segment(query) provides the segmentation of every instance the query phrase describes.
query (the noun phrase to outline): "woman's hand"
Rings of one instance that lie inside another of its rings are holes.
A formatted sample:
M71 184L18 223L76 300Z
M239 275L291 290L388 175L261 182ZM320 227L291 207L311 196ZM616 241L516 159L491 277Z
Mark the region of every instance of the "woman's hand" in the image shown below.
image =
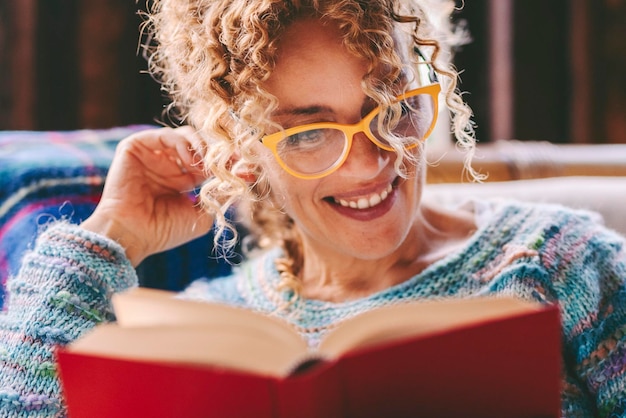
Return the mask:
M93 214L81 224L83 228L106 236L120 243L126 250L126 255L135 267L147 256L175 247L207 233L211 228L213 219L201 209L189 192L202 183L205 178L198 150L202 149L199 139L190 126L175 129L167 128L143 131L132 135L120 142L107 177L101 200Z

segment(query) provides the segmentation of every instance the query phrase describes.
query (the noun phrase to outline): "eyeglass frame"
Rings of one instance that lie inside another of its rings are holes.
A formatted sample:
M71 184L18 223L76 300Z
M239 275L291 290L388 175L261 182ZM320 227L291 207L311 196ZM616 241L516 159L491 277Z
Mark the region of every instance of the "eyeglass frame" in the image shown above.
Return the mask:
M395 151L392 147L383 144L370 130L370 123L382 110L381 106L377 106L357 123L353 124L343 124L332 122L319 122L301 125L276 132L262 137L260 141L265 146L272 151L276 160L284 170L295 177L302 179L318 179L330 175L341 167L346 161L352 147L354 135L361 132L378 147L387 151ZM283 162L278 153L277 147L279 142L293 135L307 131L318 129L335 129L343 132L347 143L341 156L333 165L322 171L310 174L303 174L292 169ZM438 97L441 90L440 84L435 81L434 83L407 91L396 97L397 102L422 94L429 94L433 101L433 118L427 131L419 141L423 141L427 139L434 129L438 118ZM411 149L417 146L418 141L405 147L405 149Z

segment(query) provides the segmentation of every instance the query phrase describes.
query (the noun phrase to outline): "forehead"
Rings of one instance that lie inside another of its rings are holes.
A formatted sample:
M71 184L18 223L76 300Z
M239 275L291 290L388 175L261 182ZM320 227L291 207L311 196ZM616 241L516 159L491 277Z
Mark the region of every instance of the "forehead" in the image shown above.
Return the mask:
M382 78L389 70L389 64L385 65L380 63L374 64L362 57L357 56L353 49L345 46L342 32L336 23L331 21L322 21L317 18L303 18L290 23L276 44L275 69L270 76L266 87L276 88L278 83L288 81L289 77L298 79L298 84L303 88L318 88L327 82L336 81L340 90L342 86L350 88L359 87L368 67L375 65L380 66L374 73L380 71ZM391 83L410 84L412 88L431 84L434 80L432 68L425 60L424 56L415 49L411 35L405 32L400 26L396 26L391 34L394 41L395 52L402 63L400 78ZM358 87L354 84L358 78Z
M331 23L323 23L319 20L311 18L297 21L291 24L285 31L277 45L277 52L274 70L263 86L282 101L281 98L311 94L322 96L329 94L350 95L356 90L361 95L361 82L367 70L367 63L363 58L359 58L344 46L339 28Z

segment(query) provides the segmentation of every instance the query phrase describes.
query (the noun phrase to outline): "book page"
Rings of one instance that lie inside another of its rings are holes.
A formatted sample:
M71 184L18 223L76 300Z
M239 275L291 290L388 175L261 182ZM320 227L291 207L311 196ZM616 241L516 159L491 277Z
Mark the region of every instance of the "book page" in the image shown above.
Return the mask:
M174 292L142 288L136 288L113 296L113 304L119 330L109 332L121 336L111 349L119 355L137 355L142 353L130 348L129 344L121 341L121 337L130 335L133 340L140 334L154 342L163 345L147 354L155 359L159 358L179 361L218 364L226 367L284 376L309 354L307 344L290 324L283 320L247 309L221 304L176 298ZM186 341L189 346L181 346L180 341Z
M396 340L423 335L428 335L500 318L510 317L541 309L541 305L513 298L503 297L481 297L462 299L443 299L428 301L402 303L369 311L345 321L327 335L320 345L320 350L326 357L335 358L355 348L364 348Z
M176 293L167 291L143 288L136 288L113 296L113 304L118 323L121 327L170 326L179 326L202 325L206 330L235 329L245 333L256 329L268 340L276 343L300 348L304 354L307 349L306 343L289 323L278 318L273 317L247 309L222 304L176 298Z
M176 326L153 326L124 328L112 323L101 325L65 348L69 352L128 360L164 362L175 364L201 365L255 373L263 375L280 377L288 375L301 356L301 348L279 343L266 339L263 332L250 327L246 329L221 327L210 329L202 325Z

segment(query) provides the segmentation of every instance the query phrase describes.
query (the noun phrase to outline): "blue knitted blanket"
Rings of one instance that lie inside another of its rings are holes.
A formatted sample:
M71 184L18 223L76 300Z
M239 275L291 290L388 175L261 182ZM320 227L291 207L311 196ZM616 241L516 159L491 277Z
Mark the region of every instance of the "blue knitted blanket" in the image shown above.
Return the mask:
M0 308L4 301L4 285L9 276L17 273L24 251L32 245L42 225L62 218L77 224L90 215L99 200L105 178L117 144L123 138L137 131L152 127L143 125L116 128L105 130L87 130L40 132L30 131L0 131ZM213 256L213 237L209 235L176 249L149 257L137 269L141 284L145 286L179 291L190 281L199 277L217 277L230 272L230 263Z

